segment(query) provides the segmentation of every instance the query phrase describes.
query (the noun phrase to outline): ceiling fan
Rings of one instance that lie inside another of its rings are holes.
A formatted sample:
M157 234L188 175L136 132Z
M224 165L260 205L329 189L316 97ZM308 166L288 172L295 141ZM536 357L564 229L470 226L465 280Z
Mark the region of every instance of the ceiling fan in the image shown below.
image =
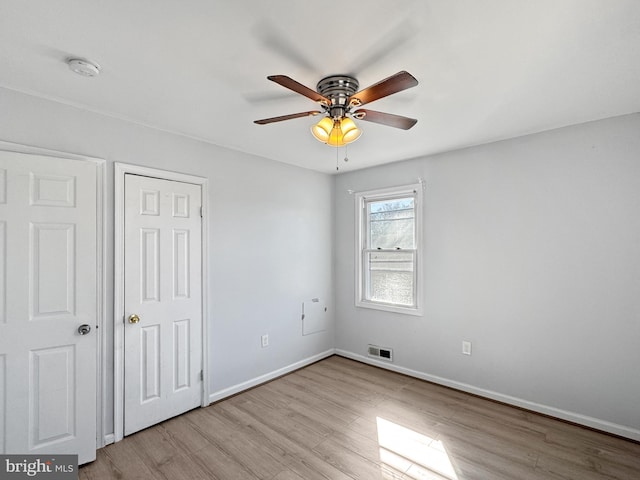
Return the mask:
M293 119L324 114L323 118L310 129L316 139L332 146L342 146L359 138L361 131L352 119L363 120L406 130L417 124L417 119L367 109L359 108L366 104L417 85L418 81L406 71L401 71L365 89L358 91L359 84L356 78L348 75L334 75L323 78L317 84L315 91L284 75L275 75L266 77L270 80L281 85L318 103L323 110L314 110L258 120L253 122L262 125Z

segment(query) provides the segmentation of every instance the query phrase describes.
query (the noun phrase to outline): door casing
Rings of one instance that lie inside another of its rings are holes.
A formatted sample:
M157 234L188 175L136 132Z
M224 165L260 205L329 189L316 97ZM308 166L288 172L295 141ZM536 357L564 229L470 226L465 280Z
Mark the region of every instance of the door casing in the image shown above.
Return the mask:
M124 316L124 254L125 250L124 239L124 183L126 174L133 174L199 185L201 189L203 210L202 219L202 269L201 273L202 305L202 340L203 384L201 407L208 405L209 392L208 371L208 328L205 319L209 317L207 313L208 243L208 223L207 219L208 179L201 177L170 171L122 163L114 163L114 412L114 431L112 440L116 442L121 440L124 436L124 338L125 331Z

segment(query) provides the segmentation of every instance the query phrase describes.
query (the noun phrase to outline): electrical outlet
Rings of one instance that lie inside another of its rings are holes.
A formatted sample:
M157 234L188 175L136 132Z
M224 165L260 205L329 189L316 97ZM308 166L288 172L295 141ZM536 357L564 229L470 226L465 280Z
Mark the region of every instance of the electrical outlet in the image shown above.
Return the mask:
M462 341L462 353L466 355L471 355L471 350L472 346L471 342L467 341Z
M269 335L267 334L261 336L261 344L262 348L268 347L269 345Z

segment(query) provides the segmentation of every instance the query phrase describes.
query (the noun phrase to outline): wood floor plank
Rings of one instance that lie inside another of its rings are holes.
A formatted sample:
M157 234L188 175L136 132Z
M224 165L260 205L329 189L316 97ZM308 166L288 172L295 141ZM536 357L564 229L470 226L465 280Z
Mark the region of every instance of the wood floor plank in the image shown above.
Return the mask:
M79 480L92 480L115 479L120 479L124 478L124 474L113 464L108 456L107 456L105 447L97 451L97 459L93 463L83 466L79 471Z
M194 427L199 430L202 435L208 438L210 443L234 461L242 465L257 478L268 479L286 469L286 465L280 462L279 458L285 453L281 450L275 450L268 448L272 445L252 436L252 431L247 431L242 424L227 417L220 410L209 407L198 411L199 415L190 415L188 420L193 422Z
M309 371L316 372L337 379L344 381L350 385L354 385L367 390L372 390L387 396L390 392L401 389L412 383L412 379L398 374L380 369L367 369L353 368L353 361L349 364L328 360L330 361L317 363L309 368Z
M305 480L353 480L353 477L347 475L344 471L323 459L313 452L308 451L304 451L296 454L291 457L289 468ZM371 480L375 480L374 476Z
M255 416L255 412L245 410L246 404L237 401L238 397L235 397L232 402L222 402L213 406L225 412L240 423L245 426L254 438L259 439L259 443L274 451L279 451L283 453L279 459L288 468L306 480L349 480L349 477L331 465L321 459L309 449L302 446L285 434L273 429L259 418Z
M250 396L246 396L244 402L238 407L258 419L274 431L286 436L293 441L309 449L311 449L323 441L326 435L317 431L320 427L310 428L305 420L301 415L295 414L290 411L278 411L265 405L261 402Z
M349 425L346 430L352 431L361 435L365 436L366 438L377 439L378 435L377 424L377 416L369 416L367 417L360 417L350 424Z
M333 356L310 366L202 409L197 409L126 438L97 452L97 461L80 468L80 480L123 479L162 480L486 480L640 480L640 444L374 367L341 357Z
M381 464L380 455L380 446L376 437L367 437L348 429L342 431L336 432L331 435L322 443L313 449L314 452L322 454L328 451L336 445L343 450L349 450L372 463L377 464ZM327 445L333 445L328 449Z
M441 430L442 433L446 433L452 436L469 435L469 432L475 433L478 438L487 440L489 439L497 444L508 444L515 445L521 449L526 449L534 445L544 445L545 439L545 434L535 429L528 428L526 424L517 423L515 424L504 421L500 422L500 417L494 418L488 416L465 412L460 412L446 423Z
M271 382L269 386L287 390L287 394L296 399L297 403L304 405L314 405L318 407L345 422L350 423L359 417L361 412L358 410L354 410L352 406L341 401L341 398L329 395L321 395L322 390L322 386L317 386L316 390L305 382L297 383L293 377L283 377L281 382Z
M306 378L300 375L291 374L291 375L283 378L282 380L287 383L294 386L305 390L323 401L331 402L336 404L356 417L374 414L376 410L375 407L368 402L354 396L333 388L332 385L320 383L316 380Z
M145 464L142 458L135 449L136 442L133 438L130 442L120 442L110 445L104 449L105 456L113 466L114 469L123 475L119 478L126 479L134 478L147 479L152 479L157 478L156 474L149 466ZM100 460L98 460L90 465L92 466Z
M287 429L291 427L297 430L303 427L300 434L304 437L305 442L310 440L306 433L309 429L320 436L319 441L328 435L333 432L329 418L321 415L314 415L313 406L298 404L297 408L289 404L285 407L279 406L276 400L283 397L277 393L271 392L268 388L248 392L245 398L250 399L255 402L262 404L272 412L272 416L281 428ZM283 425L282 420L283 417L287 420Z
M640 478L640 472L636 469L631 469L620 466L594 461L587 465L574 463L554 456L546 455L542 455L539 460L535 470L542 472L545 478L552 480L565 480L569 479L592 480L612 479L623 480L634 480Z
M459 402L446 401L440 398L430 396L406 389L394 393L390 398L394 403L400 403L405 405L416 414L425 414L431 418L443 420L451 418L458 410L460 406ZM386 401L383 403L387 404L391 402Z
M465 424L466 423L474 424L483 422L497 424L505 427L510 432L515 431L519 436L529 438L529 437L542 438L548 433L549 429L543 425L532 422L532 413L518 408L505 408L504 404L476 397L470 397L468 402L456 408L456 412L452 418L456 422Z
M143 463L153 471L155 471L161 466L169 462L174 458L184 453L161 426L154 426L140 432L133 438L128 448L132 448L141 459Z
M266 390L280 396L290 398L289 408L314 418L320 418L328 426L333 429L339 429L344 428L360 417L359 416L343 408L336 403L320 399L306 391L294 387L283 382L270 382L264 386Z
M187 421L186 416L180 416L161 423L158 427L171 442L182 452L188 454L195 452L207 446L209 443L206 437L199 432L192 424Z
M350 381L349 376L337 375L331 375L325 371L310 370L304 369L293 374L292 377L301 377L307 382L312 382L320 385L334 394L350 400L355 403L359 403L366 407L374 407L387 398L386 394L377 392L369 386L356 385Z
M415 429L431 437L437 436L439 426L447 419L442 417L428 413L415 406L406 403L393 400L388 400L379 405L374 414L372 420L376 422L377 429L377 423L383 420L389 421L408 428Z
M208 474L208 478L219 480L247 480L270 479L274 475L268 474L261 476L254 475L255 471L252 464L241 462L227 454L216 446L212 445L188 457ZM192 478L187 475L175 476L172 480L183 479L186 480ZM261 471L263 472L267 469Z
M383 474L379 462L373 462L366 458L366 454L362 455L330 438L324 441L313 450L323 461L333 466L353 479L369 480L381 478Z
M272 479L275 480L305 480L294 472L290 470L285 470Z
M215 475L210 471L202 467L202 463L198 461L198 456L210 458L210 451L207 456L200 452L199 454L191 455L181 455L174 457L169 461L165 463L157 469L160 478L164 480L174 480L180 478L187 478L191 480L209 480L222 478L220 475ZM222 470L219 466L215 469L220 474Z

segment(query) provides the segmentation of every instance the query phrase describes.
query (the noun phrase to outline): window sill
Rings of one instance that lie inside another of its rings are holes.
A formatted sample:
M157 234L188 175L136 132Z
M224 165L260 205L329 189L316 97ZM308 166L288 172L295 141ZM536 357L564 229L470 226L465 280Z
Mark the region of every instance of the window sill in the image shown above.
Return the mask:
M423 316L422 308L405 307L365 301L357 301L355 306L358 308L364 308L368 309L385 311L407 315L418 316Z

